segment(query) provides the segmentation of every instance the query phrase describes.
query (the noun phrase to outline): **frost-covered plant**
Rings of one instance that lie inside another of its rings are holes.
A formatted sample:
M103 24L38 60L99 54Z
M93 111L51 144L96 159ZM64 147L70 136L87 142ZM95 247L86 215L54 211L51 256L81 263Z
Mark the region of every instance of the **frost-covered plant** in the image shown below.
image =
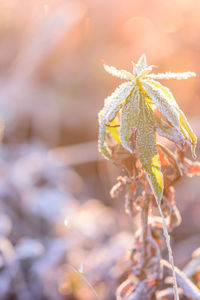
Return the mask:
M163 177L160 168L161 167L158 152L156 148L156 132L182 146L186 143L190 144L194 157L195 155L195 148L197 139L184 114L179 107L172 94L169 89L157 81L157 79L186 79L195 76L194 72L176 73L168 72L164 74L151 74L153 66L147 66L146 57L143 53L137 64L133 64L133 74L123 70L118 70L114 67L105 65L105 70L111 74L122 79L128 80L128 82L121 84L109 97L105 99L105 103L104 107L99 114L99 122L100 126L99 135L99 149L107 158L111 158L109 151L106 144L106 130L115 118L119 111L121 115L119 134L121 145L131 153L137 150L139 158L145 171L147 172L149 181L155 196L158 201L162 200L163 190ZM133 147L133 135L136 134L136 147ZM160 114L158 115L157 108Z
M199 163L194 164L183 156L187 145L190 146L194 158L197 139L183 112L179 107L170 90L156 80L163 79L185 79L195 76L194 72L175 73L169 72L162 74L155 74L151 73L153 66L147 66L146 57L144 54L139 58L137 64L133 63L133 73L123 70L118 70L112 66L104 65L106 71L115 76L128 81L120 85L110 96L105 99L104 107L99 113L99 149L102 154L116 164L125 168L127 172L127 176L118 178L118 182L111 192L114 197L123 186L125 189L126 207L130 215L134 214L134 210L140 212L142 223L142 236L140 254L140 271L135 271L135 276L140 280L138 284L134 283L134 294L133 298L124 297L123 299L151 299L150 297L155 294L155 289L150 289L149 295L145 298L144 293L147 295L150 277L152 281L153 268L147 267L147 263L150 259L155 259L155 254L148 253L147 249L149 249L148 242L159 254L153 234L156 226L149 225L150 206L154 205L155 198L162 220L163 228L169 254L169 259L172 267L174 283L174 291L175 299L179 299L178 291L172 253L169 239L168 230L180 223L180 219L178 211L175 205L173 184L184 172L188 175L200 174L200 167ZM169 149L158 143L156 134L164 137L172 141L175 145L177 149L175 156ZM160 276L160 261L157 266L157 270L153 279L158 280ZM144 271L149 274L141 286ZM167 174L170 166L172 175ZM166 206L171 209L166 210ZM121 299L118 294L118 299ZM167 224L167 217L169 220Z

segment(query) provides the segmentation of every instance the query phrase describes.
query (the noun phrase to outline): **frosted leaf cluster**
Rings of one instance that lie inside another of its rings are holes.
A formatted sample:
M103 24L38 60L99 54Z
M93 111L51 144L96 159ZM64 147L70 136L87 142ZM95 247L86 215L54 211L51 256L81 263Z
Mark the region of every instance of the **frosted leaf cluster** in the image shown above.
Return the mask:
M147 66L146 57L144 54L139 59L137 64L133 63L133 73L123 70L119 70L111 66L104 65L106 71L112 75L129 81L122 84L108 97L105 100L103 109L99 113L99 149L106 158L112 159L108 144L107 136L113 132L107 128L111 128L114 120L118 115L119 129L119 137L114 139L121 143L123 147L131 153L136 153L138 156L146 173L153 192L158 202L162 199L163 187L163 178L158 154L156 144L156 132L160 135L166 137L174 142L181 148L186 144L190 145L194 157L195 155L195 148L197 140L195 135L184 114L179 107L172 94L169 89L156 80L159 79L185 79L195 76L194 72L176 73L169 72L162 74L156 74L150 73L154 66Z

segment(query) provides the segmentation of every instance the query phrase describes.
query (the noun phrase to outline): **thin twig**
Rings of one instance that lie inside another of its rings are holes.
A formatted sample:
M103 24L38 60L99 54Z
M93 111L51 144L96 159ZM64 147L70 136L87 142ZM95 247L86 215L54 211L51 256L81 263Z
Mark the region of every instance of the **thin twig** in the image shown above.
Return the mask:
M98 300L102 300L101 299L94 288L83 274L77 270L74 266L70 265L67 266L72 269L76 274L78 274L87 285Z
M159 210L160 215L161 215L163 227L163 231L165 238L166 243L168 251L169 259L170 265L171 263L173 278L173 285L175 300L179 300L178 286L177 283L176 274L175 269L173 256L171 247L170 242L170 237L167 230L167 226L165 220L160 204L157 201L157 205Z

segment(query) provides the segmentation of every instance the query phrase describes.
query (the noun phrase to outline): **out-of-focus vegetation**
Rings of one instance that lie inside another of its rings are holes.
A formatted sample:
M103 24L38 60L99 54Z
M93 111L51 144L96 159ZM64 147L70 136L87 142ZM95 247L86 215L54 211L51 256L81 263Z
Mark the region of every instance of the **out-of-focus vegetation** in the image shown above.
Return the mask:
M0 114L5 123L5 130L0 152L0 283L0 298L25 300L40 299L66 299L89 300L95 298L91 290L81 276L74 269L81 271L102 299L113 299L116 288L126 276L126 252L132 244L132 234L129 220L125 214L123 198L115 201L110 199L109 191L118 173L117 169L102 161L97 152L97 134L98 130L97 113L102 106L104 98L117 86L116 80L105 74L102 65L101 59L112 65L129 70L129 62L137 60L141 53L146 52L150 64L159 65L158 72L169 70L174 72L190 70L197 73L197 79L182 83L173 81L168 84L172 89L178 102L186 114L198 136L200 131L199 70L200 60L199 52L200 44L199 34L200 28L200 4L198 0L151 1L89 0L37 0L1 0L0 5ZM199 178L181 180L176 187L176 201L182 215L182 224L173 234L172 243L176 264L181 267L185 267L194 250L200 246L200 193ZM199 264L199 251L193 259L193 266L187 265L186 272L200 287ZM135 217L134 231L138 226L138 221ZM199 159L199 143L196 150Z

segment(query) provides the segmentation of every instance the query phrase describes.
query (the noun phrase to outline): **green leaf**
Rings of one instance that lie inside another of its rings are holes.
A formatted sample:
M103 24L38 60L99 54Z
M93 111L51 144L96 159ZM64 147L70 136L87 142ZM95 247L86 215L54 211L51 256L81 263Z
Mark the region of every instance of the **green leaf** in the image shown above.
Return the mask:
M111 157L108 148L106 144L106 124L109 124L110 121L115 118L116 114L120 110L121 106L121 102L123 102L133 89L133 83L131 82L126 82L122 84L110 95L112 96L107 97L105 100L104 108L99 112L99 140L98 142L99 150L106 158L111 159Z
M195 149L197 141L196 135L194 133L189 123L188 122L186 117L182 111L179 107L173 95L169 89L158 82L153 80L149 80L147 81L156 87L157 87L169 98L173 105L176 109L179 115L179 120L181 128L186 139L190 138L189 139L191 143L191 150L194 157L196 157L195 153Z
M165 93L158 87L148 81L142 81L143 85L144 88L148 95L152 100L157 107L161 112L175 128L179 131L180 131L179 115L174 106L170 101L170 100L166 93Z
M131 140L132 135L137 126L138 121L140 112L140 106L139 108L140 102L140 98L139 87L135 87L135 88L132 93L127 99L122 109L121 119L120 130L120 139L122 144L124 148L133 153L132 145Z
M158 80L156 79L179 79L177 80L187 79L191 77L195 77L197 75L193 72L187 72L179 73L168 72L164 73L152 74L148 75L148 78L154 79Z
M156 146L155 129L154 130L153 114L152 112L145 102L144 97L140 105L140 116L137 129L136 142L136 146L137 144L139 158L145 171L146 171L148 175L148 179L154 195L158 202L162 199L163 191L163 178L162 173L160 167L160 162L159 157Z
M154 80L149 80L148 78L147 82L148 82L152 85L156 87L162 91L165 95L172 103L177 109L178 105L173 95L169 89L165 86L163 85L159 82ZM149 75L148 76L149 78Z
M123 83L117 88L115 90L112 94L105 99L104 103L104 107L101 113L103 117L106 121L106 123L108 123L114 119L117 113L120 109L121 108L121 104L131 92L134 86L135 85L131 82L127 82Z
M147 67L147 63L145 54L142 54L139 59L136 65L132 62L133 64L133 73L135 77L138 77L141 72Z
M102 116L102 110L101 110L98 115L99 119L99 131L98 144L98 148L101 153L108 159L111 160L111 156L105 142L106 136L106 128L105 123L106 125L106 121L105 117Z
M129 72L125 70L119 70L116 68L112 66L109 66L104 64L104 67L107 72L114 76L118 77L122 79L129 80L135 80L135 77Z

